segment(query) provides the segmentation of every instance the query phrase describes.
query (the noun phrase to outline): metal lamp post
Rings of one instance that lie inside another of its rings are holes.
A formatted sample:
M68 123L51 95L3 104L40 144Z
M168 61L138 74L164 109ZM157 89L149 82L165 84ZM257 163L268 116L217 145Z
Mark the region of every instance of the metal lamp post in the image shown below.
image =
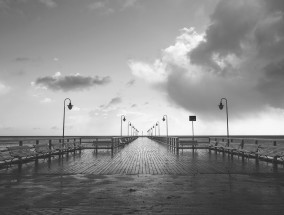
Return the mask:
M64 101L64 107L63 122L63 144L64 142L64 138L65 132L64 134L65 130L65 101L68 100L69 100L69 104L67 106L69 110L71 110L73 106L71 103L71 100L68 98L67 97Z
M126 119L124 115L121 115L121 137L122 135L122 121L124 121L125 123Z
M225 100L226 104L226 108L227 122L227 136L228 146L229 144L229 130L228 115L228 108L227 99L225 98L221 98L220 102L219 106L218 104L220 110L222 110L224 106L222 103L222 100Z
M158 120L156 123L156 126L158 126L158 133L160 137L160 125Z
M128 137L129 135L129 127L131 126L131 122L128 122Z
M168 139L168 119L167 115L164 115L162 120L165 121L166 121L166 125L167 137Z

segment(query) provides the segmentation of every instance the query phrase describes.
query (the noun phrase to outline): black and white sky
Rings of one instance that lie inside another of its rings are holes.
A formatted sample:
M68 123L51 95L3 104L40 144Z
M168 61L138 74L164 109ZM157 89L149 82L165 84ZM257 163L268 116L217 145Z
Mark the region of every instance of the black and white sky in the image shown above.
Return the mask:
M223 97L228 99L230 134L283 134L284 127L284 0L116 0L0 0L0 135L62 135L63 100L67 97L71 99L75 107L66 113L66 135L116 135L120 133L120 123L121 115L125 115L127 120L123 125L123 133L127 134L127 126L129 121L143 134L159 120L161 128L161 134L165 134L165 123L161 120L164 114L168 114L170 134L191 134L191 125L188 121L188 115L197 115L196 134L226 134L226 115L225 110L220 111L217 106Z

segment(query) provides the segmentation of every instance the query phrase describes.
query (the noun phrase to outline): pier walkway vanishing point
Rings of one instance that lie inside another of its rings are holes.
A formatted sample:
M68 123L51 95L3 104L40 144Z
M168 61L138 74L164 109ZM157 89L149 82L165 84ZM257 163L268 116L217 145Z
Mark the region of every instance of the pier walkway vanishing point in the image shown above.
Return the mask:
M0 169L0 214L270 214L283 214L284 208L284 168L282 163L277 165L268 162L245 158L206 149L188 150L181 151L177 154L165 145L156 142L147 138L139 138L128 145L112 153L108 150L97 151L93 149L85 149L66 154L62 157L57 156L21 164L14 164L8 168Z

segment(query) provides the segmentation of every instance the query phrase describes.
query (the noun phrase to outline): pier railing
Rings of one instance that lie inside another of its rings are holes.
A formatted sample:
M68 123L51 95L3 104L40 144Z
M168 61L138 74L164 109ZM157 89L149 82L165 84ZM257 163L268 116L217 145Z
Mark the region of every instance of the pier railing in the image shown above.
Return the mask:
M199 137L193 138L190 136L168 136L170 137L162 136L149 136L148 138L161 143L166 144L169 148L173 149L177 153L179 153L179 150L188 149L206 149L213 150L240 156L253 157L257 159L265 160L273 163L284 162L284 138L281 137L277 138L269 138L265 137L261 138L241 137L230 137L230 138L219 136L211 137L213 136L203 137Z
M224 137L209 137L209 143L212 141L223 142L227 142L229 147L231 143L241 143L243 147L246 144L255 144L263 146L263 147L268 146L284 146L284 138L252 138L244 137L246 138L234 137L230 138Z
M172 146L177 148L178 147L182 148L183 147L179 145L181 144L179 143L196 141L198 145L198 147L207 148L209 147L210 143L210 142L214 141L221 142L226 142L230 143L234 143L251 144L256 144L264 146L284 146L284 136L279 136L279 138L260 137L232 137L228 138L223 136L197 136L193 138L190 136L148 136L148 138L167 145Z
M5 164L8 168L8 164L25 161L48 157L55 155L63 156L65 153L74 152L77 150L89 149L93 149L97 151L103 149L107 150L111 150L111 154L113 154L115 149L122 147L138 138L135 136L126 136L122 137L104 136L97 136L95 137L71 137L59 138L55 137L45 138L5 138L0 139L0 164Z
M168 145L168 147L170 147L176 149L177 151L181 149L204 149L208 148L209 144L209 137L199 137L195 138L195 139L190 136L168 136L170 137L164 136L148 136L148 138L158 142L161 143Z
M87 147L93 148L99 143L105 143L111 145L115 147L131 142L136 139L137 139L137 136L125 136L121 137L111 136L95 136L91 137L85 136L81 136L83 137L67 137L63 138L61 137L31 138L27 137L27 138L23 137L7 138L0 138L0 150L2 150L7 147L12 146L28 146L32 147L36 145L47 144L49 145L61 143L63 145L67 143L74 143L79 144L81 148L89 148Z

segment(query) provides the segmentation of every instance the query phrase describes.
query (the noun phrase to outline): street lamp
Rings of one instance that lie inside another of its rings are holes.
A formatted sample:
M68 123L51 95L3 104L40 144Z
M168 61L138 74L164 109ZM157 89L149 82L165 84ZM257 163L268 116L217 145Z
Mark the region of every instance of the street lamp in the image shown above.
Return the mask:
M227 136L228 146L229 144L229 131L228 116L228 108L227 99L226 98L222 98L220 101L220 104L218 105L220 110L222 110L224 106L222 103L222 100L225 100L226 104L226 108L227 122Z
M166 121L167 137L168 139L168 119L167 115L164 115L162 120L165 121Z
M121 115L121 137L122 135L122 121L124 121L125 123L126 119L124 115Z
M158 120L156 123L156 126L158 126L158 133L160 137L160 125Z
M129 135L129 127L131 126L131 122L128 122L128 137Z
M67 97L64 101L64 107L63 122L63 144L64 142L64 138L65 124L65 101L68 100L69 100L69 104L67 106L69 110L71 110L73 106L71 103L71 100L68 98Z

